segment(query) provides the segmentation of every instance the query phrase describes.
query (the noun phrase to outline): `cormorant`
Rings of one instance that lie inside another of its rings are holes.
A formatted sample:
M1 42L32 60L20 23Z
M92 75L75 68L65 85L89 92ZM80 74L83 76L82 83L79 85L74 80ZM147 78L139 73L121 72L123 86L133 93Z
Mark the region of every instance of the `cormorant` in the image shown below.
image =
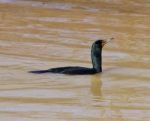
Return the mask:
M61 74L76 75L80 75L95 74L101 72L102 72L102 50L103 46L109 41L103 40L99 40L95 41L92 45L91 50L91 55L92 63L93 67L91 68L83 67L75 66L61 67L53 68L46 70L40 70L30 71L30 73L40 74L45 73L57 73ZM110 40L113 39L112 37Z

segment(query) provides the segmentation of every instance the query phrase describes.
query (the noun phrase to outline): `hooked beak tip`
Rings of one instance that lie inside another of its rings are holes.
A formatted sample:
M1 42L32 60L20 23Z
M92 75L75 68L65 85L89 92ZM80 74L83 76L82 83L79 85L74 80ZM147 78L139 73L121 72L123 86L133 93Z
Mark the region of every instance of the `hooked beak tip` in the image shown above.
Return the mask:
M106 39L106 43L107 43L113 40L114 38L113 37L107 40Z
M102 46L106 45L107 43L114 39L113 37L107 40L105 40L103 41L103 45Z

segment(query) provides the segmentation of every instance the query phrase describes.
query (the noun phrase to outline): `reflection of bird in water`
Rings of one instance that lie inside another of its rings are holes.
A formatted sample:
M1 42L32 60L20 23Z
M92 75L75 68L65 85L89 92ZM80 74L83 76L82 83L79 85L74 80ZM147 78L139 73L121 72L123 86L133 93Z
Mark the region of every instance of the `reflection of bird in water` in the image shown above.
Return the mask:
M53 68L46 70L40 70L30 71L30 73L34 73L38 74L45 73L58 73L63 74L78 75L93 74L97 73L102 72L102 50L103 46L108 42L105 40L98 40L94 42L91 49L91 56L93 67L94 68L90 68L75 66L63 67ZM113 39L112 37L111 39Z
M101 89L102 83L100 78L100 74L95 74L97 75L93 75L91 79L91 92L93 95L94 96L101 96L102 94Z

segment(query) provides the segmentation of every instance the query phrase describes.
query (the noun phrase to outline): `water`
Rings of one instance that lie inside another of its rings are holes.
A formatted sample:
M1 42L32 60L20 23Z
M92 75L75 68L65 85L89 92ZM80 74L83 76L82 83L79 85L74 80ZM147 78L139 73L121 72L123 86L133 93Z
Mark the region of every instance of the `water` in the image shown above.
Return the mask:
M149 121L150 117L150 83L149 85L150 77L150 34L150 11L150 0L101 0L79 1L67 0L63 1L59 0L44 1L38 0L29 1L15 0L0 0L0 116L1 120L12 121L71 121L100 121ZM103 73L94 75L82 76L72 76L53 74L36 75L28 73L28 71L39 69L46 69L53 67L72 65L91 67L90 52L91 44L97 39L107 39L112 37L116 38L103 48Z

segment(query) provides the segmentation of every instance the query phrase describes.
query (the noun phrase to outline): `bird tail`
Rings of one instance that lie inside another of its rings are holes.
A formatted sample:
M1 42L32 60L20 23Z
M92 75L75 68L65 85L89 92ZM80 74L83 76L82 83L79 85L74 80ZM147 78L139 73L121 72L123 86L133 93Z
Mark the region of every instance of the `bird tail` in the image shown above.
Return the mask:
M29 73L40 74L51 72L48 70L36 70L34 71L29 71Z

